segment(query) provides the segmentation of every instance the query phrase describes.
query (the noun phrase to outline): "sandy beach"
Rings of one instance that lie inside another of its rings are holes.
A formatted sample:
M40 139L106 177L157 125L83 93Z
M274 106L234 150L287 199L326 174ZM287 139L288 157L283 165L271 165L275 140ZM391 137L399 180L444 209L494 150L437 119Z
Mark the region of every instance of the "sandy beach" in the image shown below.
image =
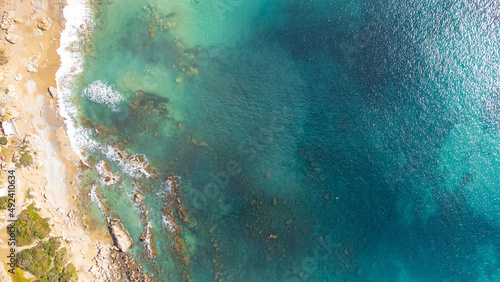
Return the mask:
M56 88L55 75L61 63L57 50L64 23L61 16L64 3L58 0L23 1L5 0L1 3L1 13L4 17L1 33L1 47L10 59L8 63L0 66L0 88L10 90L2 93L3 105L6 115L3 120L15 118L19 133L11 137L8 144L3 147L8 167L15 168L10 161L18 149L15 142L23 141L27 135L34 152L34 165L17 169L16 208L18 213L30 204L35 206L42 217L50 219L51 236L62 238L70 254L69 261L75 265L80 281L94 281L98 278L88 270L94 265L99 246L109 246L112 241L107 231L88 231L77 206L80 196L77 185L79 158L71 149L64 122L58 113L57 98L48 93L49 86ZM2 211L0 227L0 257L6 258L8 251L6 225L7 211ZM0 267L0 281L13 281L6 271L5 261ZM3 183L6 183L6 172L2 172ZM1 189L6 189L6 185L2 185Z

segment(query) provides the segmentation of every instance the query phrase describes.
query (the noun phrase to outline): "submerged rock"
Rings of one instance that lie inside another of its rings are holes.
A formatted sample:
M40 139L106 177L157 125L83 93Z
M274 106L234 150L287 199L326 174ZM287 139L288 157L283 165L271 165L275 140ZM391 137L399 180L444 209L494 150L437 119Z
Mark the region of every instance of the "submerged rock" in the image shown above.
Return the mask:
M135 195L135 200L136 204L138 202L142 202L144 199L142 194L138 193L136 194Z
M151 38L154 38L155 36L155 31L156 27L157 26L153 25L150 30L150 33L149 34Z
M110 231L110 233L116 246L123 252L128 252L133 245L133 241L130 235L121 222L121 220L117 219L108 219L108 227Z

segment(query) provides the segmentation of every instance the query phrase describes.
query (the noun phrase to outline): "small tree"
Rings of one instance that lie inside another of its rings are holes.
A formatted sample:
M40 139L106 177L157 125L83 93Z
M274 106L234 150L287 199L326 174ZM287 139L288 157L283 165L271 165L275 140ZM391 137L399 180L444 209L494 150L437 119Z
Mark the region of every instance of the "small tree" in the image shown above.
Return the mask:
M33 163L33 159L31 155L27 153L23 153L20 157L20 163L24 166L28 166L32 164Z
M4 136L2 137L0 137L0 145L6 145L8 143L8 139Z

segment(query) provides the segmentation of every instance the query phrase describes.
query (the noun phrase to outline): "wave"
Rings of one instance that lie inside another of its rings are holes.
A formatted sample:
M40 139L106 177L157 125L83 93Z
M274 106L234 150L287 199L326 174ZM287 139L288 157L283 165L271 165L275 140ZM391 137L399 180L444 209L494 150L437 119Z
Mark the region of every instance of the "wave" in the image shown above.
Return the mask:
M89 138L91 130L76 126L78 111L76 105L71 102L73 88L75 84L76 77L83 72L84 53L83 44L85 41L85 28L93 26L92 17L92 12L90 4L85 0L67 0L67 4L63 10L63 16L65 20L65 27L61 35L60 42L60 46L57 51L61 59L61 64L56 74L56 79L58 95L58 103L60 115L64 118L66 124L67 132L71 142L72 149L80 158L83 162L82 150L99 147L97 143Z
M112 111L118 111L118 105L123 99L119 92L114 89L114 85L108 85L99 80L96 80L89 85L83 90L82 94L86 97L91 101L96 103L103 104L107 105Z
M103 216L107 218L107 214L104 208L103 204L100 199L96 192L97 185L92 185L91 192L90 190L91 197L91 201L97 205L101 211Z
M63 15L66 21L64 30L61 34L60 45L57 51L61 59L61 65L56 74L56 78L58 94L58 103L60 114L64 119L73 150L84 163L87 159L83 154L84 151L92 152L101 151L110 159L118 162L125 172L134 177L141 176L151 177L143 165L129 162L121 159L116 153L112 146L103 145L89 137L93 135L92 129L82 127L78 125L78 107L72 102L74 87L77 77L82 74L83 70L84 56L84 48L88 35L88 30L91 31L94 24L92 20L93 15L91 5L87 0L68 0L66 5L63 10ZM107 104L112 110L116 109L119 102L123 99L113 86L107 85L100 81L93 81L82 93L92 101Z
M169 231L169 232L174 233L175 231L175 223L172 222L167 216L163 215L162 216L162 223L163 227Z

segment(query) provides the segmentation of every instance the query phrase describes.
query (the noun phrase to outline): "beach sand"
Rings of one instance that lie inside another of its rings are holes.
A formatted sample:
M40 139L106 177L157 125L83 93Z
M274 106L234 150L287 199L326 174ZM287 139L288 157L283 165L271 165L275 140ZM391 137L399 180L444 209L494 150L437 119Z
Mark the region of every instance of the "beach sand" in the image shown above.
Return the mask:
M76 267L80 281L96 281L88 270L95 264L93 260L98 251L98 245L106 245L113 243L107 230L89 230L85 227L84 218L78 209L79 199L88 195L80 195L77 183L79 158L72 150L66 133L64 121L58 114L57 100L48 93L49 86L56 87L55 76L60 64L58 52L60 34L63 28L62 11L64 4L59 0L43 0L23 1L5 0L1 2L1 15L6 11L14 11L14 20L9 31L1 30L0 46L11 59L8 63L0 67L1 82L0 88L15 89L15 95L10 91L8 95L13 97L4 97L4 106L8 112L13 112L20 135L14 135L5 149L7 162L11 160L15 149L13 144L16 139L21 140L28 134L39 136L39 168L17 169L16 205L18 213L32 202L38 209L41 216L50 218L52 231L51 236L61 237L67 242L66 246L70 254L70 260ZM7 212L3 211L1 215L3 219L0 224L0 258L6 258L8 253L6 225ZM45 32L37 27L38 20L43 18L49 19L50 26ZM37 72L27 72L27 65L38 53L40 57L36 60ZM12 281L2 266L6 267L5 262L0 268L0 281ZM16 44L11 44L5 39L10 34L17 36ZM2 172L3 183L6 183L6 173ZM6 185L2 184L1 188L6 190ZM9 168L15 165L9 162ZM28 189L30 197L26 197Z

